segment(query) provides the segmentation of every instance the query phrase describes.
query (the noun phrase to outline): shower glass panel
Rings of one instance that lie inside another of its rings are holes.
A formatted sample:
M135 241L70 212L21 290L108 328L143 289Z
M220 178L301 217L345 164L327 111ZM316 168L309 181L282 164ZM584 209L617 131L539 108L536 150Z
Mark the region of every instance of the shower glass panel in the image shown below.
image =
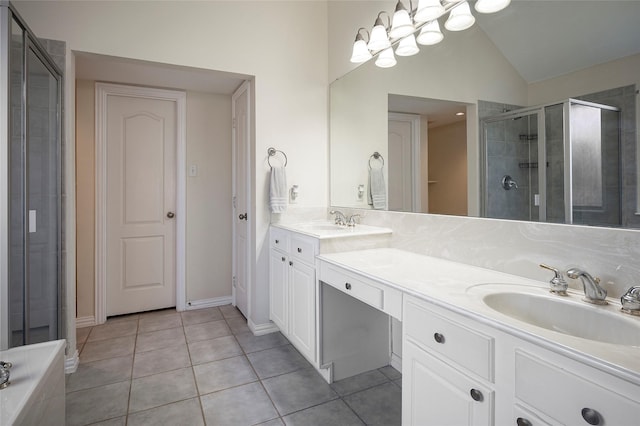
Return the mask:
M24 345L63 338L61 299L62 252L61 177L62 168L61 147L61 73L9 4L0 3L0 67L0 79L5 74L7 85L0 100L6 104L7 117L0 117L0 149L7 153L7 185L0 188L6 196L5 210L7 219L6 249L0 250L7 257L0 259L0 265L7 265L7 275L0 274L0 291L8 296L0 298L0 325L0 349Z
M578 103L570 103L571 158L572 168L572 223L605 226L619 226L621 222L620 148L619 133L619 111Z
M538 171L539 163L538 130L538 112L516 115L496 120L486 121L484 126L485 164L484 217L518 220L539 220L539 180Z
M24 263L25 255L25 245L24 236L25 218L23 206L25 205L23 168L14 166L23 164L24 160L23 142L25 138L24 117L23 112L24 102L22 97L24 76L23 57L24 46L23 31L19 24L12 18L11 25L10 58L10 96L9 183L9 298L10 346L24 345L24 297L25 267Z
M29 48L27 54L27 160L26 164L28 228L27 233L28 257L27 268L28 294L29 344L56 339L58 335L58 327L59 239L59 177L58 111L58 81L34 50Z
M483 136L482 143L483 148L482 213L484 217L519 220L540 221L614 227L621 224L621 192L620 109L613 107L575 99L569 99L564 102L516 110L482 119Z

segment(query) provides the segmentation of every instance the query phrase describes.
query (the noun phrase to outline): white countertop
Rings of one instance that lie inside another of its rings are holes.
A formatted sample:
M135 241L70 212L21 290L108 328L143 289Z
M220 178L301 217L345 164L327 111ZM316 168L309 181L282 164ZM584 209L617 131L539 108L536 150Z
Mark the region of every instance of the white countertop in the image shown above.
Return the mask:
M358 224L352 227L334 225L333 223L324 221L284 224L278 223L271 224L271 226L288 230L314 237L321 240L324 239L352 237L360 237L374 235L380 235L391 234L392 230L388 228L378 227Z
M482 291L477 291L479 284L505 284L521 286L523 291L550 297L547 282L537 281L505 273L390 248L321 254L318 259L344 268L390 286L434 304L438 305L546 348L566 355L634 383L640 384L640 347L598 342L576 337L532 325L515 319L489 308L482 300ZM616 300L610 300L610 306L587 305L587 309L604 309L616 312L620 307ZM640 318L615 312L629 321L636 321L640 328ZM578 300L582 299L582 294L570 290L568 298Z

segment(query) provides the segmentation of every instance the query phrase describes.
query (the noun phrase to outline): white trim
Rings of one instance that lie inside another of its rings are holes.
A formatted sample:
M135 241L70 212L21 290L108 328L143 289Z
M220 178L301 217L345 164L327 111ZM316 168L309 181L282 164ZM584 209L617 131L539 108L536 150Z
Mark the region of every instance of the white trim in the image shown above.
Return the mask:
M402 358L398 355L392 352L391 355L390 365L397 370L397 371L402 372Z
M95 133L96 147L95 158L96 174L95 178L96 208L96 235L95 318L97 323L102 325L106 320L106 179L106 123L107 100L108 96L123 96L165 100L176 102L176 232L176 311L184 311L186 298L185 283L186 260L185 255L186 223L186 92L179 91L103 83L96 83L96 126Z
M233 300L233 296L228 296L190 301L186 303L186 310L194 310L212 307L222 306L232 304Z
M70 374L76 372L77 369L79 365L79 354L78 350L75 350L74 354L72 356L68 357L65 358L64 366L65 368L65 374Z
M256 324L250 319L248 319L247 322L249 328L255 336L258 336L273 333L281 330L272 322L260 324Z
M98 325L97 324L95 316L87 316L83 317L77 317L76 320L75 328L81 328Z

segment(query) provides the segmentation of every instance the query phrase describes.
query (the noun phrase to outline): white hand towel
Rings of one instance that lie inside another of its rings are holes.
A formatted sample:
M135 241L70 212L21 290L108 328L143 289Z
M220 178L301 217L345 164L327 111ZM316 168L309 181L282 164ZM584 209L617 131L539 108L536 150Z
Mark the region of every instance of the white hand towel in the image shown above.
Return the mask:
M286 172L284 167L271 167L270 184L270 197L269 202L271 213L282 213L286 211L288 198L286 178Z
M369 169L369 181L368 204L373 206L373 209L382 210L386 209L386 203L387 199L386 194L386 186L382 168Z

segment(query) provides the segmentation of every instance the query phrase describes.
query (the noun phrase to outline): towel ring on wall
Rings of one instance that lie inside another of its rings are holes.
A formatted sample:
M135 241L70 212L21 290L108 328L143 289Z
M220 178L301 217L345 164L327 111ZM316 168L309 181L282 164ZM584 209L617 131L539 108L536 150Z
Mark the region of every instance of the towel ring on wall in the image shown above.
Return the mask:
M279 150L274 149L276 148L271 147L267 149L268 156L267 160L270 167L274 167L273 166L270 162L270 158L274 156L279 152L280 153L284 156L284 163L283 167L287 167L288 160L286 155L283 151Z
M385 162L383 157L380 153L376 151L370 157L368 161L369 169L373 169L372 168L371 160L373 159L381 161L382 164L380 168L384 167Z

